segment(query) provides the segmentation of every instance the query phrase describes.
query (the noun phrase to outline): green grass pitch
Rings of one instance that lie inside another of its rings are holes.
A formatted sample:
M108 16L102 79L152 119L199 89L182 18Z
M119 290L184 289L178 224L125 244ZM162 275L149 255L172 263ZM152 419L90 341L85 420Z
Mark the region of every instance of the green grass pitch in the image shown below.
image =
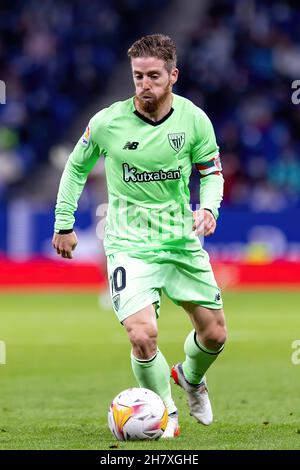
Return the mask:
M111 435L107 425L107 411L111 400L120 391L136 384L132 375L129 361L130 347L124 330L118 323L112 311L99 308L97 295L89 293L0 294L0 339L6 343L7 365L0 365L0 449L99 449L108 450L116 448L121 450L132 449L300 449L300 410L299 406L300 366L292 363L292 342L300 337L300 293L283 291L263 292L225 292L224 297L229 333L229 339L224 352L207 374L215 420L211 427L204 427L190 417L183 391L174 385L173 392L180 414L181 437L166 441L117 443ZM159 345L170 364L183 360L183 341L190 328L189 320L183 311L164 298L159 323Z

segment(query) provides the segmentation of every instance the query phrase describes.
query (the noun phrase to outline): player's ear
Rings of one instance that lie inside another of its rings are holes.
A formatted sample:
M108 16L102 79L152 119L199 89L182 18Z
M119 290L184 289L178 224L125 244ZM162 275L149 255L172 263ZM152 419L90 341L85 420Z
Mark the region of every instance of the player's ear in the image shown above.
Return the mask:
M172 69L172 70L170 74L170 81L172 86L176 83L178 78L179 72L180 71L176 68Z

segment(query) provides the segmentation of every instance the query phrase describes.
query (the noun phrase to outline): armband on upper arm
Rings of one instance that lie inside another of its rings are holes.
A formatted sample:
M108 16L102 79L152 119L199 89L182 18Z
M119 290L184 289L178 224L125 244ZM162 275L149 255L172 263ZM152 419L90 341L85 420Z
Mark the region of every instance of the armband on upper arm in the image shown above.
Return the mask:
M222 170L222 168L219 154L205 162L197 163L196 162L196 166L200 173L200 176L203 177L212 174L221 174Z

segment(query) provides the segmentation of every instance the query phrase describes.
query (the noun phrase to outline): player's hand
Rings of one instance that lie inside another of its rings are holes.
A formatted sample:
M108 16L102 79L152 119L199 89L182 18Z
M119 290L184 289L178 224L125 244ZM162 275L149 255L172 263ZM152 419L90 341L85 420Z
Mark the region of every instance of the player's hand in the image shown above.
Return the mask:
M194 219L193 229L198 237L202 235L207 236L211 235L215 232L216 226L216 221L213 215L209 210L203 209L199 209L198 211L194 211L193 215Z
M64 258L68 259L72 259L73 258L72 251L74 251L78 243L76 234L74 231L68 234L60 234L54 233L52 241L52 245L55 250L56 250L58 255L60 255Z

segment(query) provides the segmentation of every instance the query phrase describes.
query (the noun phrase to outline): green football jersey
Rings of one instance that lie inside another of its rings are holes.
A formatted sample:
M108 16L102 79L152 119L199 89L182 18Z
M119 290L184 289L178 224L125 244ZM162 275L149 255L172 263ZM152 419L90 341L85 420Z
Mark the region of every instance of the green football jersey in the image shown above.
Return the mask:
M174 249L196 250L200 249L200 242L192 230L193 216L190 206L189 180L193 164L197 164L203 183L200 190L201 206L210 209L217 218L223 191L223 179L220 172L219 150L212 125L207 115L190 101L177 95L173 95L172 109L164 118L156 122L149 120L135 109L133 98L113 104L97 113L91 120L87 128L71 154L65 168L61 181L57 200L55 230L72 228L74 223L74 213L77 208L77 203L89 173L101 154L105 160L105 168L109 200L104 244L106 255L119 251L144 252L149 250Z

